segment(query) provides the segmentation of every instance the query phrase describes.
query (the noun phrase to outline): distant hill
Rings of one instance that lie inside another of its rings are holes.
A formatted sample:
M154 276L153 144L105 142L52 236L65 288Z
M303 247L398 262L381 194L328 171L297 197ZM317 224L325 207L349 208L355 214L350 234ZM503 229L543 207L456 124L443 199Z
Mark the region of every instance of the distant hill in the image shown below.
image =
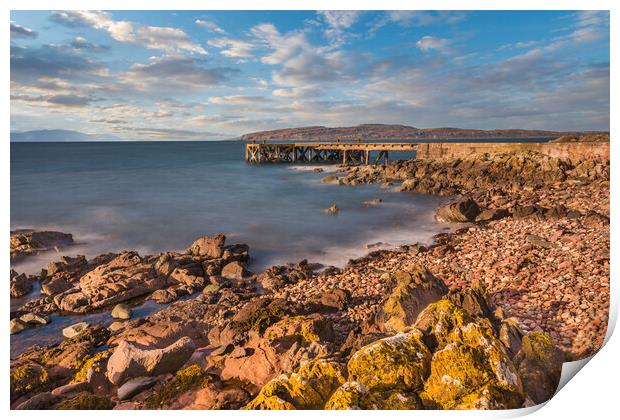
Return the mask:
M453 128L419 128L403 125L371 124L364 124L352 127L337 127L333 128L321 126L315 126L296 128L291 128L250 133L242 135L239 139L244 141L263 140L332 140L339 139L343 140L364 139L404 139L481 138L524 138L559 137L563 135L579 134L574 132L563 132L539 130L509 129L500 129L488 130Z
M10 139L13 142L50 142L57 141L61 142L66 141L93 141L116 140L122 140L117 137L110 135L93 135L71 130L53 129L46 129L42 130L37 130L18 132L11 132Z

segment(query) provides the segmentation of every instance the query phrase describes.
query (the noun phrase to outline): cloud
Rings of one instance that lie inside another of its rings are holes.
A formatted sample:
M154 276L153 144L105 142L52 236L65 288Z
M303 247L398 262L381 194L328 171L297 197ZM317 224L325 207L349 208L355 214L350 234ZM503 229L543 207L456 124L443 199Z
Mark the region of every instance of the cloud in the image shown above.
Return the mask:
M210 68L205 67L205 61L194 57L178 56L164 56L160 57L150 57L148 64L134 64L127 72L120 76L123 81L141 90L151 90L158 88L168 91L172 91L181 87L192 87L196 88L214 86L227 81L232 76L238 73L238 69L224 67Z
M223 56L234 58L246 58L252 56L252 51L255 47L251 43L227 37L222 37L209 40L208 43L211 46L222 49L220 52Z
M217 33L224 34L227 32L221 28L214 22L210 20L202 19L195 19L195 24L200 27L209 31Z
M87 106L93 102L93 98L85 96L73 95L47 95L33 96L18 94L11 94L11 101L16 101L25 102L31 105L38 106L42 106L46 107L51 106L55 108L59 107L57 106L70 108L83 107Z
M97 76L103 75L107 70L104 66L86 57L80 56L73 53L60 46L52 45L45 45L36 48L22 47L11 44L11 54L10 58L11 74L11 80L23 82L41 78L56 78L78 80L83 80Z
M83 37L77 36L70 42L69 46L76 50L85 50L91 52L101 52L108 51L109 47L104 45L96 44L92 43L88 41Z
M266 47L270 52L261 58L262 63L279 67L272 72L272 79L275 84L283 86L302 87L339 80L347 80L348 65L342 52L314 46L309 43L303 32L295 31L282 35L272 23L263 23L252 28L250 32L262 46Z
M129 21L115 21L110 13L99 11L63 11L61 12L53 12L50 17L54 22L73 27L85 26L107 31L112 38L117 41L138 44L150 49L159 49L168 52L176 52L183 51L205 55L208 53L199 45L191 41L188 35L182 30L177 28L139 25Z
M37 38L38 34L33 30L20 25L12 21L10 23L10 34L11 38L30 38L32 39Z
M405 28L438 25L452 25L462 21L467 17L467 12L463 11L425 11L403 10L387 11L379 18L369 24L368 35L370 37L374 36L380 29L389 24L393 23Z
M261 96L255 95L231 95L227 96L223 96L215 97L210 98L208 102L213 104L230 105L240 105L247 104L264 103L270 101L270 99Z
M357 22L362 12L360 11L337 11L331 10L329 11L320 11L316 13L326 22L327 26L324 32L326 38L330 39L334 45L339 46L344 44L350 36L346 31Z
M141 138L145 138L157 140L204 140L210 138L226 138L225 134L214 132L200 131L196 131L181 129L162 128L140 127L131 127L124 126L120 127L117 127L117 132L123 133L125 135L140 139Z
M449 47L450 42L446 39L437 38L432 36L425 36L416 42L416 46L421 50L425 52L428 52L432 50L436 50L442 53L447 53L451 51Z
M272 94L277 97L297 99L311 98L321 96L322 93L320 89L311 87L309 88L302 88L280 89L276 89L272 91Z

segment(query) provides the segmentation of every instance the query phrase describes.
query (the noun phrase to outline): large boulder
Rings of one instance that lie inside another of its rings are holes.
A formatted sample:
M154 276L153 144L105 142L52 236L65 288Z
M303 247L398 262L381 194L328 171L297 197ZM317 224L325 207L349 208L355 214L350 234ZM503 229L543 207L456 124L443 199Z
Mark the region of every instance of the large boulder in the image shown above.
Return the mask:
M430 374L424 385L424 391L421 396L426 405L443 409L508 409L521 407L525 397L522 383L515 367L500 341L494 336L491 324L482 322L456 327L450 335L450 343L433 354L431 365Z
M323 359L316 359L303 363L297 371L289 375L284 374L271 381L263 387L255 399L248 404L245 409L322 409L334 391L345 382L345 366L337 362Z
M439 300L448 290L444 283L435 277L427 270L420 266L412 266L405 270L398 271L393 274L391 281L393 285L392 289L387 297L380 307L375 320L382 330L389 332L402 332L415 322L420 312L430 304Z
M318 314L314 314L310 316L303 315L285 318L268 327L265 331L264 336L268 339L273 340L285 337L298 337L305 343L310 343L316 341L331 341L334 337L334 333L331 321L324 317Z
M12 262L17 261L27 256L36 254L40 252L47 251L59 247L73 244L73 238L71 234L53 231L37 231L25 229L10 232L10 256Z
M100 265L80 278L78 286L54 296L54 301L61 310L72 312L83 313L145 295L167 286L169 282L168 278L154 268L152 263L147 262L135 252L123 252L107 263Z
M11 269L10 272L10 295L12 298L16 298L24 296L31 292L33 288L33 278L29 277L24 274L18 274L15 270Z
M549 400L555 393L561 377L562 365L564 361L564 355L552 342L548 335L542 332L531 332L523 337L520 350L513 360L517 368L527 395L531 398L534 403L539 404Z
M421 389L428 374L431 358L431 353L422 340L422 334L416 330L379 340L362 348L352 355L348 362L348 380L358 382L370 391L400 391Z
M25 395L31 395L50 390L53 385L47 370L43 367L33 362L26 362L26 363L16 367L12 367L10 373L10 377L11 401L15 401L18 398Z
M224 246L226 238L224 234L217 234L213 236L204 236L199 238L187 249L187 253L197 256L209 258L221 258L224 251Z
M477 203L472 198L468 198L440 207L437 211L436 218L439 222L448 223L459 223L474 222L476 218L481 212L481 210Z
M108 361L107 368L107 375L109 379L113 384L118 385L122 384L126 379L144 376L153 376L168 373L175 372L181 368L191 356L195 349L195 343L188 337L184 337L169 346L161 349L155 348L150 348L125 341L121 341Z
M449 343L451 332L457 327L463 326L471 321L471 316L461 308L456 306L449 300L444 298L430 305L420 313L414 325L416 329L420 330L424 335L424 340L431 351L442 348Z

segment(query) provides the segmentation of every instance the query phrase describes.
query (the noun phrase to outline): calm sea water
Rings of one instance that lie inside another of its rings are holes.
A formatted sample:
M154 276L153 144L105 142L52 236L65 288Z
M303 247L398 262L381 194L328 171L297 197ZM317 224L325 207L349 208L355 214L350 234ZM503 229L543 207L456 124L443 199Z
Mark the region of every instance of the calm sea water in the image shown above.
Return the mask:
M157 253L169 250L183 250L201 235L224 232L229 243L240 242L250 244L254 268L258 270L274 263L293 262L305 258L327 264L342 265L350 258L367 253L366 244L381 241L394 244L427 240L441 228L433 222L432 211L444 200L433 196L399 194L373 186L347 187L321 184L320 180L325 174L312 173L313 166L291 165L247 165L244 160L244 144L240 142L121 142L109 143L11 143L11 228L53 229L72 233L79 245L62 251L66 254L84 254L90 257L104 252L134 249L144 253ZM58 254L50 253L15 266L19 271L36 272L50 260L58 258ZM322 210L335 202L341 210L338 216L327 215ZM361 202L380 197L384 202L381 206L366 208ZM324 166L326 171L334 170L335 166Z

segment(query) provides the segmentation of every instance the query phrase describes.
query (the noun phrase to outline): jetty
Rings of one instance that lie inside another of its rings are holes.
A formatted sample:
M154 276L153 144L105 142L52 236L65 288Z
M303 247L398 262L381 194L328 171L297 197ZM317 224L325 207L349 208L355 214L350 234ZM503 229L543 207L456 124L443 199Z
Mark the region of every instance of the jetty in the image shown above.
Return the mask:
M413 143L365 142L324 142L315 141L311 142L289 143L246 143L245 160L250 163L288 163L311 162L335 163L339 162L352 165L389 163L389 151L415 151L418 145Z

